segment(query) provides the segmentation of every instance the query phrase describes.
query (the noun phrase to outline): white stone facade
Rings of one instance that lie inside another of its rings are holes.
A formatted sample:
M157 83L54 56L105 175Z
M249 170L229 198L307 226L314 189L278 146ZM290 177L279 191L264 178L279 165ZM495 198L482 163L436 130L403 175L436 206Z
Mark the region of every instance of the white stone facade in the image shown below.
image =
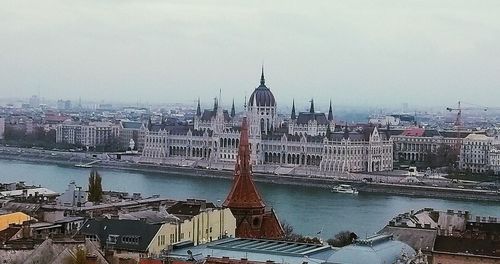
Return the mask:
M330 139L326 138L328 126L334 129L333 114L330 109L328 119L324 113L313 113L309 129L299 134L284 133L282 128L277 127L277 114L276 103L268 88L264 84L262 75L261 84L250 97L246 114L249 121L251 158L253 164L266 164L308 167L326 172L367 172L392 170L393 162L393 144L391 140L381 136L376 128L372 130L366 139L361 133L353 132L331 132ZM236 160L240 134L239 127L232 125L240 122L234 116L230 117L216 102L213 110L206 110L202 113L199 107L192 127L165 127L155 128L146 132L142 154L141 161L148 163L164 163L171 158L176 158L213 163L232 163ZM320 122L316 121L321 118Z
M91 122L87 124L77 123L70 121L66 121L56 126L56 143L66 143L71 144L80 145L84 147L90 147L103 146L110 143L113 138L119 138L120 129L119 125L116 125L109 122Z
M474 173L483 173L495 168L496 167L491 167L491 164L496 162L497 158L497 152L492 150L497 149L500 144L498 138L493 137L489 137L485 135L479 134L469 134L463 141L462 146L460 152L460 156L459 165L461 170L466 170L470 171ZM492 156L490 159L490 153Z

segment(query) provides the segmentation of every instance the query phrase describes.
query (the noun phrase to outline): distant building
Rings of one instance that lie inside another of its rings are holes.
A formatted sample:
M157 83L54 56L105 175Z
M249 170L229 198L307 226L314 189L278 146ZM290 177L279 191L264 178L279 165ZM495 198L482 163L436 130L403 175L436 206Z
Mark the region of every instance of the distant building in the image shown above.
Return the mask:
M387 116L383 116L371 117L368 122L371 124L385 126L389 125L392 126L396 126L400 125L401 121L399 117L400 116L390 115L385 115Z
M96 122L84 123L67 120L56 126L56 143L64 143L83 146L84 147L90 147L94 148L98 146L105 146L111 144L112 140L118 140L120 128L119 126L109 122Z
M416 127L411 127L406 129L399 135L394 135L390 137L394 143L394 160L399 161L422 162L427 160L431 154L436 154L440 148L446 146L450 149L457 149L461 142L463 137L464 137L469 133L463 133L459 139L457 133L452 131L448 131L428 130L424 128Z
M147 129L143 122L124 121L120 121L119 135L121 147L125 150L129 147L131 138L133 140L138 151L143 151L144 141Z
M483 173L492 170L497 169L497 165L492 166L489 164L496 164L498 158L496 150L500 148L500 140L496 137L489 137L485 135L479 134L469 134L464 140L460 152L459 166L461 170L466 170L470 171L474 173ZM492 154L492 158L490 161L490 152Z
M29 105L32 107L39 107L40 105L40 98L38 96L34 95L30 97L29 101Z
M65 206L78 207L84 206L88 201L88 193L80 187L76 186L75 182L71 181L69 185L67 190L59 196L56 199L57 204Z
M71 101L69 100L61 100L61 99L57 101L57 105L56 106L58 110L70 110L71 108Z
M0 118L0 140L3 140L4 139L5 129L5 118L1 117Z

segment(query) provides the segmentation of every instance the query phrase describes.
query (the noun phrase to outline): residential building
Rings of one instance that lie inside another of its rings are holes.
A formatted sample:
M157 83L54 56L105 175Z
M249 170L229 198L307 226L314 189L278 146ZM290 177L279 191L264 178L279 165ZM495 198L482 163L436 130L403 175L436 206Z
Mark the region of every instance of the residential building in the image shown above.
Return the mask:
M495 137L488 137L487 135L479 134L469 134L464 140L460 151L459 166L461 170L466 170L470 171L474 173L483 173L495 168L497 166L492 167L489 165L496 162L496 153L493 151L493 156L491 161L490 158L490 152L495 149L500 146L500 141Z
M473 216L467 211L456 211L452 210L442 211L433 210L431 207L419 210L400 214L389 221L389 224L380 231L379 234L392 235L395 239L403 242L407 244L417 251L422 253L431 263L440 263L445 264L454 263L500 263L500 254L498 251L500 244L500 222L498 217L490 217Z
M181 222L180 231L178 241L192 241L194 245L201 244L228 237L235 237L236 225L236 219L232 212L229 208L220 208L211 203L204 200L188 199L185 201L179 201L167 208L167 212L179 218Z
M68 188L66 191L56 198L56 203L59 205L74 207L80 207L85 205L88 201L88 193L84 190L82 190L82 187L77 186L74 181L71 181L68 186Z
M499 175L500 173L500 148L498 147L494 147L496 148L492 148L489 153L489 162L490 170L492 170L495 175Z
M450 149L456 149L461 144L462 138L469 133L463 133L459 139L457 132L446 131L430 130L418 127L411 127L406 129L399 135L392 135L391 138L394 144L394 160L399 161L422 162L431 157L428 155L436 154L440 148L446 146Z
M84 123L67 120L56 126L56 143L64 143L83 146L89 148L94 148L98 146L105 146L111 144L112 140L119 138L120 128L119 126L109 122L96 122Z
M106 219L100 219L96 218L87 220L82 227L79 232L88 239L98 242L103 250L123 251L132 257L137 258L147 256L154 253L159 253L161 247L165 242L159 239L170 233L166 230L171 226L165 225L152 225L140 220Z
M10 227L8 226L14 224L21 225L23 222L31 220L30 216L21 212L12 212L14 213L10 213L0 214L0 231Z
M173 245L182 242L188 242L195 245L206 243L227 237L234 237L235 233L236 221L229 209L214 207L205 208L206 202L198 200L180 201L167 210L174 212L179 212L179 215L165 211L137 211L118 214L118 219L113 216L109 219L103 218L89 219L82 227L79 232L91 240L98 241L103 249L115 251L115 255L127 256L138 260L140 257L157 256L163 251L171 249Z

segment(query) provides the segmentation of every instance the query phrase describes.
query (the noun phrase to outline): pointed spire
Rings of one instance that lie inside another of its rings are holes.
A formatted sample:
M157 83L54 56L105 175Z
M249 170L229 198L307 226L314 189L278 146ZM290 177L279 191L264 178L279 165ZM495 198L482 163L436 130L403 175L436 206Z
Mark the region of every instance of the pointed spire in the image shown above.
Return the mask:
M232 102L231 114L231 118L234 118L235 116L235 111L234 98Z
M245 116L242 122L240 140L238 152L238 156L235 167L233 184L231 190L223 204L224 207L234 208L257 209L264 210L265 205L252 179L250 157L250 152L249 137L247 119Z
M346 139L346 141L349 137L349 131L347 121L345 122L344 133L344 139Z
M333 113L331 100L330 98L330 102L328 116L328 121L333 121Z
M217 111L218 107L218 102L216 96L214 99L214 105L213 110L214 112Z
M296 115L295 108L294 100L293 98L292 104L291 119L294 120L296 119Z
M148 128L148 130L151 131L152 129L152 120L150 115L149 117L148 122L148 126L147 124Z
M260 84L261 86L265 86L265 82L264 71L264 66L262 65L261 75Z
M310 108L309 112L311 113L315 113L314 106L314 102L312 98L310 102L311 104L310 103Z
M244 104L244 108L245 112L244 110L245 114L247 110L247 97L245 94Z
M200 100L198 97L197 108L196 114L199 118L201 115L201 111Z

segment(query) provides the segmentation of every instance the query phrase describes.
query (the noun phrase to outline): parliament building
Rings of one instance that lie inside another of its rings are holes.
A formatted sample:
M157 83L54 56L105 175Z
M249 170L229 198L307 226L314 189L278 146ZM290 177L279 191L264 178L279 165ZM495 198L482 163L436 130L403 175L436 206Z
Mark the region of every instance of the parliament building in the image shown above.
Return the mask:
M276 99L271 91L266 85L263 71L262 71L260 84L253 92L246 103L245 112L248 122L251 163L255 165L271 165L291 167L304 167L328 173L341 172L372 172L393 170L393 144L388 135L379 132L376 126L352 127L335 123L331 102L328 113L316 113L312 99L309 111L296 113L293 101L290 117L284 119L278 116ZM206 162L210 164L219 163L235 163L237 157L241 127L241 117L236 116L234 102L230 111L222 109L220 98L214 101L213 109L201 110L199 101L192 125L170 125L163 124L149 125L144 137L144 145L140 162L162 164L173 158Z

